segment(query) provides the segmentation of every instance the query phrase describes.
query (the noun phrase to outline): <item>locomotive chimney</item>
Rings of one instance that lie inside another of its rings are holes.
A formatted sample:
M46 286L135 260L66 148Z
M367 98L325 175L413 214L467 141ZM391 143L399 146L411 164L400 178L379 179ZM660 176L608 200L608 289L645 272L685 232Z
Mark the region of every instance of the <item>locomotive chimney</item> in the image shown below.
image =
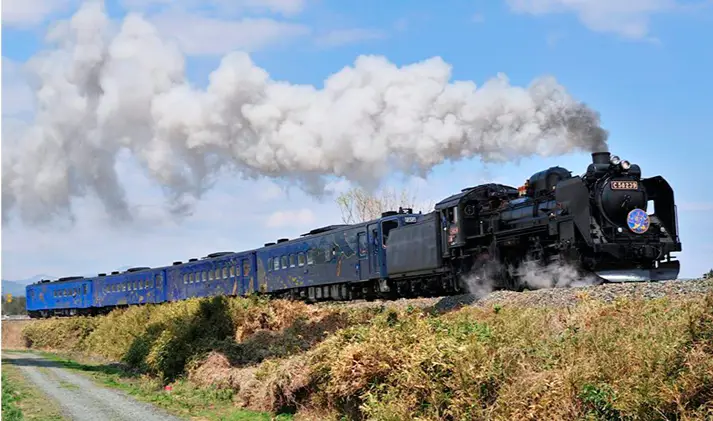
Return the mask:
M593 152L592 155L592 160L594 164L601 164L608 165L610 160L610 152Z

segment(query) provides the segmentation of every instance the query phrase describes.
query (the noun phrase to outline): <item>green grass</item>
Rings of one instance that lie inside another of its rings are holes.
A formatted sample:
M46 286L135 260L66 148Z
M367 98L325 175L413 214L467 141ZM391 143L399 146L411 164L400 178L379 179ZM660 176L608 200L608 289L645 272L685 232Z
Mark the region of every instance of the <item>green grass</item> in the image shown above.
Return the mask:
M16 388L14 383L2 372L2 419L6 421L21 421L25 419L21 410L17 405L17 401L20 399L20 395Z

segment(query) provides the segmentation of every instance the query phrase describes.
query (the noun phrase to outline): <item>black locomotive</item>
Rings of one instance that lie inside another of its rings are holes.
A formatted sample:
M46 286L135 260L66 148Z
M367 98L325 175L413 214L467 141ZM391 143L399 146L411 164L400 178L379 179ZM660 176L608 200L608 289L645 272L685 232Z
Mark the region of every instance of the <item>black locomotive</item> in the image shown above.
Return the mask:
M519 189L500 184L487 184L464 189L437 204L434 211L414 223L390 231L387 252L389 279L401 296L403 291L459 291L467 288L468 279L495 281L492 286L518 290L523 288L522 275L529 262L542 266L566 263L583 274L595 274L598 282L654 281L677 278L681 264L670 255L682 249L678 236L677 215L673 190L662 176L642 179L640 167L607 152L595 152L585 174L576 177L562 167L553 167L535 174Z

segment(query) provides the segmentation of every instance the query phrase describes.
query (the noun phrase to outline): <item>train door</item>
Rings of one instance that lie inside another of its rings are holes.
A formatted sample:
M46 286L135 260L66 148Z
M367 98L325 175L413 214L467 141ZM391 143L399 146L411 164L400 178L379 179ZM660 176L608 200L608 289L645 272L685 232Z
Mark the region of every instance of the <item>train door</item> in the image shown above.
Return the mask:
M245 295L249 293L254 292L254 287L251 277L252 279L251 261L247 258L243 258L240 265L241 277L242 281L240 294Z
M380 278L380 245L379 224L377 223L367 225L368 259L368 270L366 273L362 270L362 279Z
M396 217L386 219L382 219L381 224L381 241L379 245L381 249L380 254L380 269L385 277L388 272L387 269L386 253L386 249L388 246L388 240L389 234L391 230L399 227L399 219Z
M370 273L369 252L368 240L367 235L367 231L363 232L359 232L357 235L358 259L359 259L357 267L357 279L363 280L369 278L368 274Z
M151 301L155 303L160 303L165 301L166 282L167 282L165 271L162 270L154 276L153 284L154 284L153 296Z

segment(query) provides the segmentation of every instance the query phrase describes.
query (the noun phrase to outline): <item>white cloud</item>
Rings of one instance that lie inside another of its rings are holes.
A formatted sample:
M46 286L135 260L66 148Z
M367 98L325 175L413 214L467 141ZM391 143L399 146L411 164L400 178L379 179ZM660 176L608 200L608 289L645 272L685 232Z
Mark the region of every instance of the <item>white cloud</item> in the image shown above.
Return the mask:
M383 31L374 29L362 28L354 28L350 29L339 29L330 31L314 40L318 46L325 47L333 47L365 41L385 38L387 34Z
M184 52L191 55L218 55L237 50L251 52L286 41L291 41L298 37L304 36L310 33L310 28L304 25L277 21L269 18L245 18L237 20L225 20L178 12L168 12L149 18L161 34L176 41Z
M263 202L267 202L279 198L284 197L285 193L282 187L271 181L265 181L263 187L259 189L257 195L257 199Z
M340 179L338 180L329 182L325 187L325 190L338 195L345 192L351 188L352 184L348 180Z
M304 227L314 223L316 219L313 211L307 208L296 209L298 210L275 211L267 218L266 225L269 228L280 228L289 226L294 227Z
M34 106L33 97L33 93L26 81L23 77L21 64L4 56L2 59L2 116L10 116L33 111Z
M59 276L86 275L115 270L123 266L161 266L218 251L236 251L252 249L279 238L294 238L316 226L340 223L339 211L332 197L318 203L299 191L291 191L290 196L277 196L278 186L267 180L242 180L236 177L224 179L198 203L190 216L182 220L175 220L166 210L163 200L157 193L161 190L143 175L138 165L132 162L121 162L122 178L132 202L142 204L132 208L134 219L128 224L118 224L107 216L98 200L87 198L78 199L75 204L75 225L60 227L58 223L38 229L15 224L3 225L2 246L3 274L4 279L22 279L44 272ZM42 255L42 262L37 261L37 255ZM72 245L71 249L66 248L69 240Z
M574 13L585 26L592 30L599 32L614 33L630 39L649 39L649 19L652 15L671 11L677 7L675 0L506 0L513 12L540 15L556 13Z
M34 26L41 23L52 14L66 10L71 5L75 4L76 0L2 0L2 21L3 25L13 26L22 28Z

